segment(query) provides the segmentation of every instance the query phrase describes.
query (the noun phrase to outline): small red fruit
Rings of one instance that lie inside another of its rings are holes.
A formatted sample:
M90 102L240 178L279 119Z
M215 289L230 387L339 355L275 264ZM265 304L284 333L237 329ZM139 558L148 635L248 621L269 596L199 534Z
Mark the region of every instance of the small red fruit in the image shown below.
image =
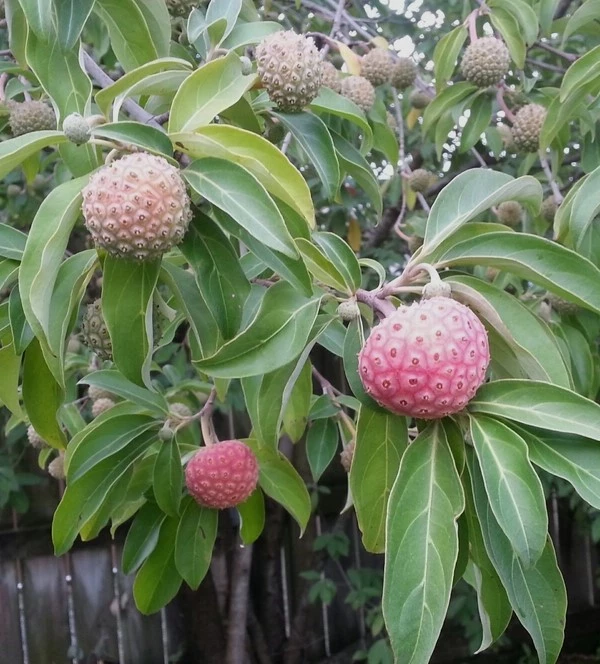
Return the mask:
M359 373L366 391L383 407L395 413L422 419L436 419L461 411L472 398L485 377L490 358L487 334L482 323L469 308L447 297L434 297L409 306L402 306L374 327L359 355Z
M237 440L230 440L203 447L197 452L187 465L185 474L187 487L190 493L199 504L210 508L223 509L235 506L245 501L252 493L257 485L259 468L257 460L251 449L243 443Z

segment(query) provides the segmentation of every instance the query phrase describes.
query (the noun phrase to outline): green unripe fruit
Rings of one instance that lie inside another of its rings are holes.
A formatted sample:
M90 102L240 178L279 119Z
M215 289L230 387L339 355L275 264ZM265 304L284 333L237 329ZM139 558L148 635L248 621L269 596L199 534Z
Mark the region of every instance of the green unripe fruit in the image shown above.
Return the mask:
M539 141L542 128L546 117L547 111L543 106L536 104L528 104L520 109L515 115L513 123L512 131L514 143L517 149L524 152L536 152L539 148Z
M87 143L91 137L90 127L84 117L78 113L73 113L65 117L62 127L64 134L69 140L77 145L81 145Z
M321 86L330 88L339 94L341 91L341 79L339 70L329 61L324 61L322 64L322 69Z
M244 75L248 75L252 73L253 67L251 60L249 58L245 56L241 56L240 59L241 68L243 76Z
M360 317L360 310L357 303L356 299L352 298L344 301L339 304L337 309L337 313L340 318L344 321L348 322L356 319Z
M57 121L53 108L44 102L33 100L20 103L11 101L7 104L9 111L9 122L13 136L15 137L37 131L52 130L56 130Z
M510 227L514 227L521 223L523 215L523 209L520 203L516 201L506 201L498 205L496 214L499 221Z
M464 53L461 65L462 73L466 80L482 88L498 84L507 73L510 65L510 54L504 42L494 37L483 37L471 43Z
M394 68L394 63L390 51L384 48L375 48L362 57L361 62L361 75L369 81L372 85L376 86L384 84L389 82Z
M409 185L412 190L418 193L425 193L430 187L433 179L433 175L425 169L415 169L410 175L408 179Z
M432 100L431 96L424 92L416 90L411 93L409 100L412 107L418 109L423 109L427 107Z
M341 94L346 97L360 108L366 113L371 109L375 101L375 91L373 85L365 78L361 76L348 76L342 80L341 87Z
M571 315L575 314L579 312L580 308L577 304L570 302L553 293L548 293L547 298L552 308L562 315Z
M299 112L309 104L318 95L322 78L322 63L320 55L312 39L296 33L290 30L269 35L256 47L256 59L259 77L270 98L280 110L288 112Z
M551 195L546 198L542 202L540 211L541 215L545 220L549 222L553 222L558 208L558 206L553 195Z
M404 90L413 84L417 75L417 66L413 60L409 58L399 58L394 65L391 75L391 83L397 90Z
M107 360L112 360L112 344L106 324L103 317L101 305L101 300L97 299L92 304L88 305L82 324L82 330L85 344L97 354L100 359Z

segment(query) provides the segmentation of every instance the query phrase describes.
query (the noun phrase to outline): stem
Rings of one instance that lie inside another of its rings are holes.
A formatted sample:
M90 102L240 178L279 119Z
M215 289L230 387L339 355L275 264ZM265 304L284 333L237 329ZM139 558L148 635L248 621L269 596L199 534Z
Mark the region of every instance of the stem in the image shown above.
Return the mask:
M230 582L230 595L227 637L226 664L237 664L246 660L246 635L248 612L248 597L252 556L252 545L244 547L240 545L235 551Z
M500 107L504 112L508 120L513 124L515 117L511 110L507 106L503 96L503 88L499 87L496 95L497 101Z
M355 294L357 300L366 304L372 308L382 319L394 312L396 308L392 303L385 299L387 295L380 295L381 291L369 291L361 289L358 289Z
M23 92L24 97L26 101L31 101L32 99L31 95L26 87L24 87ZM18 79L21 83L25 86L29 84L29 81L23 76L19 76Z
M568 61L573 62L578 59L578 56L574 54L571 54L551 46L546 43L541 41L537 41L534 45Z
M553 194L556 205L560 205L564 199L559 187L553 175L547 159L545 155L541 151L539 156L542 167L546 175Z
M209 396L206 402L200 411L195 415L187 419L184 424L186 424L193 420L200 420L201 429L204 442L206 446L219 443L212 418L216 396L216 388L213 387Z
M338 416L345 424L352 437L355 437L356 433L355 423L354 422L343 409L342 404L337 400L336 396L344 394L336 388L313 366L312 369L312 373L316 380L320 383L323 393L329 396L335 406L339 409Z
M478 9L471 12L467 18L467 22L469 33L469 37L472 44L478 40L476 20L479 13Z
M428 215L430 211L430 207L422 193L417 193L417 198L423 210L424 210Z
M97 86L105 89L114 83L113 79L109 77L87 52L82 51L83 64L85 69ZM161 125L155 121L154 116L148 112L132 100L128 99L123 102L122 107L130 117L143 123L160 129Z
M483 168L488 168L488 165L478 151L473 147L470 151L475 157L479 163L482 167Z
M5 92L5 87L8 80L8 75L7 73L3 73L0 77L0 101L4 102L6 97Z

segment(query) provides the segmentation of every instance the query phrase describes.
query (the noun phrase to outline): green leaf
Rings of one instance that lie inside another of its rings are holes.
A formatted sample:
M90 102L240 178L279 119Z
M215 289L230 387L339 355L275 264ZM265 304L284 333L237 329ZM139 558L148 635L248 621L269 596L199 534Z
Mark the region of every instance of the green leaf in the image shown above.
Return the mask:
M464 153L470 150L477 143L487 127L489 126L492 114L492 98L485 94L481 94L475 98L470 106L470 116L462 130L459 153Z
M55 29L53 22L54 17L53 4L52 0L18 0L21 6L26 18L28 26L37 36L44 37L49 37L54 35Z
M585 238L597 215L600 210L600 197L598 193L598 187L600 183L600 168L596 168L583 180L581 185L574 192L567 211L561 209L561 216L566 222L560 233L561 238L568 240L571 247L580 252L584 243Z
M539 381L507 379L490 382L482 386L467 407L471 412L482 413L512 420L520 423L554 431L579 435L596 440L600 439L600 405L567 389Z
M91 12L94 4L94 0L54 0L54 5L56 12L56 26L58 41L63 51L71 50L74 47Z
M326 198L331 200L335 198L339 187L340 179L340 169L331 135L322 120L315 115L307 112L295 113L279 113L273 112L272 115L278 119L296 140L314 167L322 183Z
M111 410L111 414L102 419L96 418L92 424L88 426L71 440L65 460L65 471L70 482L75 482L91 471L99 464L124 449L135 439L151 429L155 432L159 427L159 423L148 415L137 413L125 413Z
M268 447L260 446L255 440L249 439L245 441L257 457L260 469L259 474L259 485L266 494L285 508L297 522L302 534L306 528L311 511L311 504L309 495L303 480L285 456L278 451Z
M71 113L77 112L85 116L89 115L92 91L91 81L83 70L76 50L65 51L61 49L56 36L50 40L39 38L30 31L27 36L26 49L27 63L59 112L59 122ZM99 165L98 152L92 144L80 146L67 142L60 146L60 152L68 168L75 177L87 174Z
M326 253L313 243L303 238L296 239L296 245L309 271L314 277L318 281L339 291L344 292L350 295L353 291L349 290L343 276L331 260L324 254Z
M218 34L211 34L211 45L214 47L218 46L231 32L235 27L242 5L242 0L212 0L209 4L206 14L206 21L209 26L223 19L225 24L222 30L219 30ZM211 32L209 27L209 34Z
M0 224L0 256L6 258L21 261L26 244L27 236L25 233L5 224ZM8 141L6 141L0 145L5 146Z
M320 419L313 423L308 432L306 439L306 452L308 461L312 476L315 482L318 482L322 474L326 470L334 456L338 446L339 432L336 424L333 419Z
M4 141L0 145L0 178L4 178L7 174L13 170L29 157L38 153L45 148L54 145L59 145L69 142L62 132L56 131L36 131Z
M477 87L473 83L466 82L460 82L446 88L439 93L426 108L423 117L423 132L427 134L435 127L437 123L447 112L451 111L467 98L468 96L477 91Z
M153 503L146 503L139 511L135 517L127 534L122 555L122 569L124 574L129 574L137 570L154 550L158 542L160 529L162 524L166 517L164 513Z
M600 271L593 263L577 253L547 239L523 233L490 233L457 243L442 254L436 262L438 266L457 265L485 265L502 269L547 288L561 297L597 313L600 313L600 292L597 287L600 277Z
M364 546L369 552L380 553L385 550L385 523L389 497L400 466L400 461L408 445L408 435L406 419L381 410L373 410L363 405L358 416L355 447L349 478L349 484L352 495Z
M230 339L238 332L241 322L244 302L250 291L250 285L241 268L238 257L227 237L211 219L200 212L196 212L180 248L194 272L198 288L202 291L206 304L218 326L224 339Z
M288 363L300 354L305 346L317 315L320 303L320 297L306 298L301 295L290 285L284 282L279 282L269 288L254 319L238 336L224 344L214 355L195 363L198 369L212 376L224 378L240 378L257 375L274 370Z
M544 551L534 566L528 568L523 565L511 548L508 540L496 522L487 499L479 469L473 461L472 456L468 450L468 456L475 506L480 523L483 537L488 554L505 588L511 604L519 620L531 635L541 664L555 664L561 649L566 615L566 592L563 580L557 565L551 541L548 537Z
M587 93L595 96L600 88L600 46L596 46L580 57L569 67L562 80L560 91L560 101L563 102L569 98L581 93L583 90Z
M464 493L444 431L438 422L430 425L406 448L389 499L386 527L386 555L382 607L393 651L397 661L428 664L442 627L449 604L454 569L458 555L458 533L457 520L465 506Z
M211 61L201 66L183 82L174 98L169 117L168 133L191 132L210 123L217 115L237 102L252 86L256 78L255 74L243 75L239 57L232 52L225 56Z
M333 131L332 135L341 170L351 176L356 182L366 193L379 216L382 214L383 208L382 196L380 190L378 182L369 163L353 145Z
M168 285L175 298L178 308L183 311L190 326L191 333L190 338L192 355L192 359L198 359L203 356L213 354L223 341L217 322L213 317L202 293L199 289L193 275L187 271L168 262L163 260L161 275L161 280Z
M176 133L171 136L174 143L193 158L215 157L236 163L251 173L265 188L269 193L288 204L302 216L311 228L315 226L315 215L309 187L300 173L280 150L260 135L229 125L212 124L198 129L193 133Z
M10 344L0 347L0 403L7 408L16 416L23 419L24 417L20 404L19 393L19 381L21 365L21 355L15 352L15 348L13 344Z
M267 192L257 179L246 169L231 162L211 157L195 161L182 172L194 190L218 208L226 212L238 224L248 232L267 246L292 258L297 258L297 251L279 210Z
M491 284L469 276L458 276L447 280L451 285L454 296L477 312L478 316L486 322L487 326L493 328L510 346L514 352L519 365L531 379L551 382L569 389L572 385L570 375L555 338L547 325L515 297Z
M318 232L313 234L313 238L315 242L325 253L334 264L341 274L348 288L354 293L360 287L362 277L359 263L354 252L346 242L336 234L329 232Z
M496 7L490 14L490 21L495 29L498 31L504 40L512 58L519 69L523 68L525 64L526 50L526 45L518 23L514 16L500 7Z
M127 121L101 125L92 129L92 136L112 140L122 143L134 145L143 150L171 157L173 150L173 146L170 139L160 130L154 127L144 125L138 122L129 122Z
M156 440L156 431L148 430L138 436L116 453L108 456L75 482L69 482L54 516L52 534L56 555L61 555L71 547L80 528L87 522L122 483L123 479L128 480L127 475L136 461L142 457ZM120 407L115 405L111 411ZM111 417L102 418L104 422ZM109 416L109 411L103 415Z
M373 146L373 133L363 111L355 104L347 98L327 87L321 87L319 94L310 104L310 109L318 113L326 113L346 119L360 127L361 133L361 154L367 154Z
M503 585L486 551L480 524L475 509L468 471L462 474L465 503L465 511L464 515L466 519L469 539L469 559L464 576L466 582L474 588L477 594L479 616L482 627L482 642L477 652L483 651L500 638L508 625L512 616L512 609Z
M193 590L197 589L208 571L216 538L218 521L218 511L200 506L191 496L186 496L182 502L182 511L175 543L175 564L180 575Z
M538 14L542 31L546 37L550 34L554 16L560 0L540 0L537 9Z
M578 32L581 28L585 28L589 23L597 22L600 18L600 3L596 0L587 0L571 14L567 22L562 33L562 48L570 36ZM556 0L557 5L559 0Z
M463 46L467 38L468 31L465 25L461 24L441 37L437 42L433 53L434 69L434 76L436 84L436 90L439 94L445 87L447 82L452 78L458 57Z
M375 103L368 114L373 132L374 145L373 150L380 152L387 160L391 164L397 164L399 160L399 146L396 131L389 125L387 115L388 111L382 97L376 97Z
M175 543L179 520L174 518L168 517L161 525L158 543L146 560L137 574L133 586L133 593L136 605L140 612L147 614L153 613L159 610L175 597L182 583L182 578L176 568L175 563Z
M141 387L128 380L116 370L102 370L95 371L83 377L78 384L92 385L108 391L125 399L133 402L146 409L151 411L159 417L169 413L168 403L165 398L161 395Z
M577 436L549 431L532 430L527 428L511 424L512 428L524 439L527 444L532 462L551 474L559 476L571 483L582 498L596 509L600 509L600 448L597 441Z
M343 350L343 358L344 370L349 387L356 398L364 405L372 410L382 410L374 400L366 393L359 375L358 362L358 355L364 343L364 335L361 318L350 322L345 332Z
M229 215L221 210L214 208L212 213L217 222L226 232L240 240L248 249L251 253L263 262L265 266L271 269L292 285L305 296L311 296L313 291L311 278L301 257L293 259L282 253L272 250L259 239L249 233Z
M23 353L33 338L33 333L25 317L18 288L13 288L9 297L9 316L11 331L14 346L14 350L19 356Z
M152 32L140 5L134 0L96 0L94 10L106 25L109 34L111 46L118 60L126 72L167 54L160 52L154 42ZM165 24L170 22L167 15L165 19ZM130 29L135 25L135 30Z
M240 528L240 537L245 545L251 544L257 540L263 530L265 521L265 510L263 493L261 489L257 488L246 501L236 506L241 521Z
M157 504L163 512L171 516L178 516L184 480L178 443L174 439L169 441L163 441L156 458L153 476L153 489Z
M488 7L493 8L492 15L499 8L511 15L517 23L527 45L531 46L536 41L538 34L538 18L536 13L525 0L490 0Z
M107 116L111 103L116 99L124 100L127 96L131 96L131 91L134 86L155 74L166 71L170 73L177 72L189 72L191 68L191 64L185 60L178 58L160 58L151 62L142 65L126 73L113 83L105 88L99 90L95 95L96 103L103 114Z
M31 423L42 438L50 445L55 448L64 449L67 443L65 435L61 428L57 419L57 413L63 402L64 393L47 366L39 341L35 339L29 344L24 357L22 387L24 405Z
M122 259L107 255L104 262L103 271L102 310L112 343L112 351L115 364L124 377L136 384L150 386L150 366L153 346L152 317L153 313L152 296L156 285L161 264L161 260L137 262Z
M225 38L221 44L222 49L234 50L247 45L258 44L267 36L282 29L280 24L270 21L258 21L260 22L239 23L235 26L229 35Z
M308 414L310 410L312 393L312 368L310 362L306 362L292 388L288 402L283 412L283 418L282 423L284 432L290 437L293 442L298 442L304 433L308 419Z
M525 566L534 565L541 555L545 547L548 527L548 520L543 489L540 481L528 458L527 446L524 440L511 429L500 421L484 416L471 417L470 430L490 505L496 520L510 542L513 549Z
M462 173L450 182L437 197L431 209L427 224L422 252L424 254L433 249L469 220L493 206L507 200L515 200L527 203L537 210L541 204L542 194L541 184L534 178L528 175L515 179L505 173L486 169L471 169Z
M52 294L71 231L80 213L81 207L81 190L88 180L86 176L58 186L46 197L37 212L28 236L19 273L19 286L23 308L28 322L36 335L44 340L49 334Z

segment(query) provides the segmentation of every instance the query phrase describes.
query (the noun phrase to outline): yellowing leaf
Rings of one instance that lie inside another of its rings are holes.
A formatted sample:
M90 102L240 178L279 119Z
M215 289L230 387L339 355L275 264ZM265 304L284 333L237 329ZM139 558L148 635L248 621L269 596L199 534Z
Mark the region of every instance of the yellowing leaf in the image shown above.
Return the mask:
M371 43L372 43L377 47L388 49L389 47L389 43L384 37L380 36L377 36L371 39Z
M344 60L347 67L349 73L353 75L360 75L361 68L359 56L355 53L348 47L344 44L342 42L336 41L340 54Z
M357 252L360 250L362 241L362 232L359 223L355 217L351 217L349 221L348 229L347 238L348 243L353 250Z
M412 108L407 115L406 120L406 124L408 129L413 129L417 123L419 118L423 114L421 109Z

